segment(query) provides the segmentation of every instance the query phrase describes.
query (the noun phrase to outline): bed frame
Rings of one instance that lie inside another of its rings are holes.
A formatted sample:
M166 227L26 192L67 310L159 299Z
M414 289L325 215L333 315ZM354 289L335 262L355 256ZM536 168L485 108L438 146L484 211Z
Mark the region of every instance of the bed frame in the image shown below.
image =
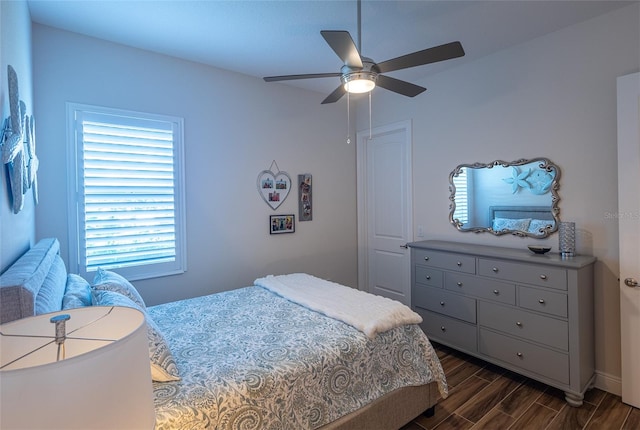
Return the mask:
M35 315L38 308L43 309L36 303L44 297L48 302L57 301L51 299L51 294L46 291L52 272L60 270L59 242L56 238L42 239L21 257L0 276L0 322L4 323L17 319ZM436 382L425 385L399 389L380 398L362 408L320 428L322 430L396 430L423 413L433 414L433 409L440 397ZM56 311L61 309L50 309Z
M331 423L319 428L319 430L384 430L397 430L420 415L433 416L436 404L440 398L436 381L426 385L402 388L386 395L378 399L366 406Z

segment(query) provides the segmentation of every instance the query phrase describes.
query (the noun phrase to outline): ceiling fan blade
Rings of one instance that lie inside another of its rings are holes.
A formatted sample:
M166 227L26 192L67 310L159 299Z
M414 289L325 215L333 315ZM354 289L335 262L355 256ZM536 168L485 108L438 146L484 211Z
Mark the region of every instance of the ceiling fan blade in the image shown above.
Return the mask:
M310 74L288 75L279 76L263 77L264 81L268 82L283 81L288 80L309 79L314 78L335 77L339 77L343 74L337 72L335 73L330 73Z
M362 68L363 66L362 60L357 48L348 31L342 31L322 30L321 34L329 45L335 52L345 65L355 68Z
M394 92L410 97L414 97L426 90L426 88L404 81L393 78L383 75L377 75L376 85L381 87Z
M333 103L339 100L346 92L343 85L341 85L335 89L330 95L325 98L321 104L324 104Z
M457 41L419 51L379 63L377 65L382 73L408 68L437 62L464 56L465 52L460 42Z

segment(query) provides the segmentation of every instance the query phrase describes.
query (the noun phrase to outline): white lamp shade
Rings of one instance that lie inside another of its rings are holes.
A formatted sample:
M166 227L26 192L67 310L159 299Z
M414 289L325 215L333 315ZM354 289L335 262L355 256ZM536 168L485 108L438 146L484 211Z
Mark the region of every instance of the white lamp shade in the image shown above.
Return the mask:
M0 382L0 428L15 429L153 429L155 419L147 337L144 316L139 310L122 307L101 307L97 306L69 310L27 318L0 325L0 355L1 359ZM55 326L48 320L58 314L68 314L72 317L66 322L65 359L56 361L58 347L55 341Z

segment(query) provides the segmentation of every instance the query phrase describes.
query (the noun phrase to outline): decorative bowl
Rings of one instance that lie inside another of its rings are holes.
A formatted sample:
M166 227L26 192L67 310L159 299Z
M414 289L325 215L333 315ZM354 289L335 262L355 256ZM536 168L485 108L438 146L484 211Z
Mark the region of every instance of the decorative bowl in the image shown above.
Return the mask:
M544 254L552 249L551 248L551 247L539 245L528 245L528 249L533 252L537 254Z

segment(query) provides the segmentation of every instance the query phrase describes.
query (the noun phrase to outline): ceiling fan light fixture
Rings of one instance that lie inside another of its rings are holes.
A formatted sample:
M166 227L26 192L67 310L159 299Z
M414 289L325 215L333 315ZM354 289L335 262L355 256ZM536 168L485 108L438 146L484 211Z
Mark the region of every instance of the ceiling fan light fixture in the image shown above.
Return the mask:
M345 91L357 94L370 92L375 88L377 75L376 73L368 72L354 72L345 74L341 77Z

